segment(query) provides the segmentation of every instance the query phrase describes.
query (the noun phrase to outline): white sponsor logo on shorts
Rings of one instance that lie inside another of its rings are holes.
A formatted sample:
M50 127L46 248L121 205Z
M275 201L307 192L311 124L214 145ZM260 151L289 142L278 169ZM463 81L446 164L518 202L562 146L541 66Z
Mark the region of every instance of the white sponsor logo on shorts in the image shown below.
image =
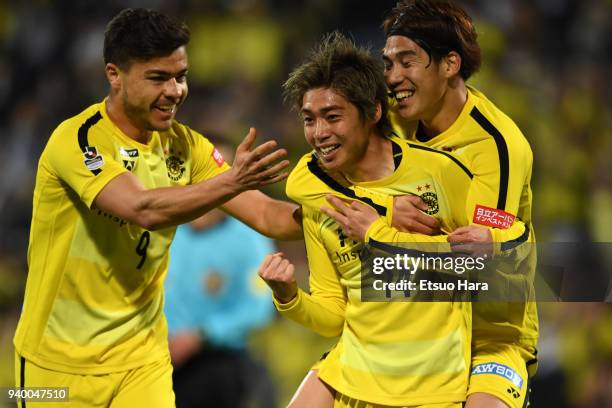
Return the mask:
M511 368L505 365L500 364L492 362L488 362L490 363L485 363L474 366L472 370L471 375L485 374L491 374L501 376L507 379L520 389L522 388L523 382L522 377Z

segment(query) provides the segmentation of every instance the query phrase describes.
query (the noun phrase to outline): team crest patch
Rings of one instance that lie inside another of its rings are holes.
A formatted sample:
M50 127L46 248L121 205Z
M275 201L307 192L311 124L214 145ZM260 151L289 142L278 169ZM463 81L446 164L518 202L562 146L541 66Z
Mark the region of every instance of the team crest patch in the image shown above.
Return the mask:
M137 159L139 156L139 152L137 148L129 149L121 147L119 151L120 157L121 155L122 162L125 168L130 171L133 171L136 165Z
M433 215L438 213L439 211L439 207L437 195L435 192L425 192L420 196L425 203L427 204L428 208L426 212L429 215Z
M84 162L87 168L91 171L97 170L104 165L104 160L102 155L98 153L96 147L91 146L87 146L83 152L84 158Z
M212 157L219 167L221 167L225 161L221 153L215 148L214 148L212 153Z
M417 185L416 189L417 195L419 195L423 201L427 204L428 208L425 212L429 215L436 215L439 211L439 207L437 194L436 194L432 184L425 182L426 183Z
M180 180L183 176L185 171L184 162L175 156L169 156L166 160L166 164L169 178L174 181Z
M475 375L486 374L497 375L505 378L508 380L518 388L521 389L523 384L523 379L518 373L508 366L492 362L488 362L490 363L485 363L474 366L472 370L471 375Z

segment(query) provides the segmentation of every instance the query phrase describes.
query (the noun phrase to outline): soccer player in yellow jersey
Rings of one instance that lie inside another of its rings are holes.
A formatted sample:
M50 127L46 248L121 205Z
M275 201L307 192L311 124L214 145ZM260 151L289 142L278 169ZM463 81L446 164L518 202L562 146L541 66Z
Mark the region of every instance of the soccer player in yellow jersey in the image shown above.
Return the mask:
M154 11L139 9L125 9L108 24L104 41L105 72L110 85L108 97L59 125L52 134L40 159L37 173L28 256L29 269L24 304L14 340L16 352L16 381L18 387L68 387L69 402L53 402L54 406L85 407L174 407L162 286L168 263L168 249L177 224L191 220L218 206L265 234L278 238L301 238L301 226L292 219L295 205L271 199L257 191L247 191L285 178L286 161L277 162L286 153L271 141L252 149L256 133L253 128L237 150L232 168L206 138L173 118L187 95L187 57L185 47L189 40L189 31L184 24ZM27 407L39 405L28 401Z
M274 291L276 306L282 314L324 335L341 337L339 342L319 366L319 376L335 393L334 407L382 406L461 407L466 395L470 368L471 304L466 302L366 302L361 299L361 273L360 251L363 244L344 236L338 223L319 209L329 193L373 207L384 223L390 223L394 195L428 193L431 198L429 211L439 217L442 230L449 232L467 223L464 206L472 174L460 162L449 154L407 142L390 134L386 115L387 97L380 61L339 34L332 34L303 65L295 69L284 86L287 99L300 111L307 141L315 150L303 157L289 176L286 194L302 205L304 234L310 271L310 294L297 288L291 264L280 255L269 256L259 272ZM436 242L450 252L446 236L411 235L407 242ZM320 406L311 401L310 406Z
M465 209L470 225L455 230L448 238L460 252L474 246L492 244L496 255L514 256L518 254L516 268L530 276L535 267L535 252L529 250L529 244L535 240L531 220L531 196L530 185L532 154L527 141L514 123L481 93L464 83L479 67L481 59L475 31L469 16L458 7L447 2L418 0L398 2L383 24L387 38L384 55L386 81L391 94L390 118L395 132L402 136L454 154L464 163L474 176L469 188ZM478 303L473 304L473 321L472 369L466 407L520 407L528 405L528 378L535 373L538 324L536 305L532 302ZM373 218L351 208L340 207L344 213L342 217L344 233L359 239L368 231L369 236L383 241L401 239L401 234L389 233L380 221L372 222ZM403 207L402 214L417 214L412 223L425 228L423 215L415 208ZM399 201L396 210L413 202L423 205L415 199ZM517 245L526 241L527 250L517 251ZM312 380L308 386L314 387Z
M528 143L514 122L481 93L464 83L479 68L481 57L474 27L468 14L452 3L421 0L399 2L382 24L387 38L383 54L386 81L392 97L390 115L394 128L404 136L438 149L451 152L468 167L474 175L469 191L465 210L471 225L455 230L448 240L466 245L493 242L496 254L503 256L513 251L518 243L535 241L534 232L531 222L531 191L532 153ZM467 407L520 407L528 405L528 377L535 373L538 332L537 308L535 302L489 303L475 302L473 306L473 358ZM517 270L529 271L530 276L535 267L535 251L527 249L525 258L517 262ZM523 381L519 384L508 379L506 368L511 368ZM457 75L445 75L445 68L453 63L460 67Z

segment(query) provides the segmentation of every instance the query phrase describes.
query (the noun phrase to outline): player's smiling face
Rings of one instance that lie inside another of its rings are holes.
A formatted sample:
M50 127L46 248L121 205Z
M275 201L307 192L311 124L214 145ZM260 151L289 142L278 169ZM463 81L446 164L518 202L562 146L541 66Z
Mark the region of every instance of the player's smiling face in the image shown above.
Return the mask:
M325 168L350 174L353 168L365 155L370 137L375 124L366 122L361 116L357 107L333 89L329 88L314 88L304 94L301 112L306 140L318 154Z
M435 116L441 108L442 101L447 85L448 79L443 75L441 65L430 59L426 51L413 41L405 36L396 35L387 38L383 54L385 79L392 96L397 102L401 116L409 120L426 120Z
M169 129L179 107L186 98L188 91L186 75L187 71L187 54L184 46L178 48L169 55L145 61L132 61L127 71L121 71L121 85L120 96L125 113L133 125L139 129L149 131Z

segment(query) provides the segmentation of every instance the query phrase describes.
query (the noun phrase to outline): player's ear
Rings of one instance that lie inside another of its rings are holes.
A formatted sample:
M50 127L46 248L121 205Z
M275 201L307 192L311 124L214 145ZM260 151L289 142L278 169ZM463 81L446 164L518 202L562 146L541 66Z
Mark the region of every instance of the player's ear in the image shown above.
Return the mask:
M451 78L460 72L461 64L461 56L455 51L450 51L443 59L443 67L444 73L447 78Z
M376 105L376 108L374 114L374 123L376 124L381 120L382 114L382 107L380 102L379 101Z
M121 81L120 70L118 66L112 63L107 63L105 67L105 73L108 81L112 89L117 90L121 88Z

